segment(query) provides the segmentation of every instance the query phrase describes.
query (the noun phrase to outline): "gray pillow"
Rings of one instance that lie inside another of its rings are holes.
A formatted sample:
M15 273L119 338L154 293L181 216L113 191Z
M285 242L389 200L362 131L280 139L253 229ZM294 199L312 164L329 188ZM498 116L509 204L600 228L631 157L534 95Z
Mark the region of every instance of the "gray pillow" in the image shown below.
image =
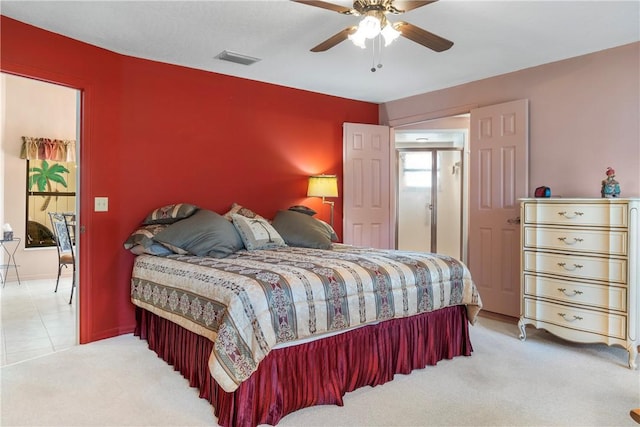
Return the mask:
M143 221L143 225L158 224L171 224L183 219L187 218L193 214L198 210L198 207L194 205L186 203L179 203L177 204L167 205L156 209L149 213Z
M233 225L222 216L212 211L201 209L189 217L174 223L161 232L154 236L154 240L173 248L179 248L189 253L199 256L208 256L218 258L223 258L243 248L243 243L240 236Z
M153 237L168 227L168 224L151 224L149 225L142 225L132 233L124 243L124 248L130 250L134 247L138 245L142 246L146 249L150 247L154 244Z
M301 205L296 205L289 207L289 209L288 210L302 213L311 216L315 215L317 212L314 210L308 207Z
M338 242L339 239L335 231L332 226L324 221L317 218L313 218L322 225L326 229L330 236L331 241L334 242Z
M289 246L304 247L322 249L329 249L332 247L331 238L331 234L326 227L314 218L308 215L302 213L289 210L279 210L272 223L273 226L278 232Z
M135 245L129 249L132 253L136 255L147 254L159 256L165 256L170 255L174 253L174 251L162 244L158 243L155 243L150 246L145 248L143 245Z

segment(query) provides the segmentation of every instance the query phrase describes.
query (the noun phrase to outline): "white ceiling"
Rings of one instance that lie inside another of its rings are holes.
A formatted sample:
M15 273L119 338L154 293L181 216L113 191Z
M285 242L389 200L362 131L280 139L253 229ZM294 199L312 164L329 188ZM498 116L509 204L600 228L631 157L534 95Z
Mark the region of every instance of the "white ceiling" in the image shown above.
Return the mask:
M311 53L309 49L341 30L358 22L359 18L284 0L232 1L16 1L1 0L0 10L3 15L116 52L123 54L347 98L381 103L638 41L640 37L640 1L524 1L442 0L398 16L389 15L391 21L405 20L454 42L454 46L446 52L437 53L402 37L382 52L382 68L372 73L372 49L358 49L348 40L325 52ZM215 58L223 49L262 59L249 67ZM332 3L350 7L352 2L339 0Z

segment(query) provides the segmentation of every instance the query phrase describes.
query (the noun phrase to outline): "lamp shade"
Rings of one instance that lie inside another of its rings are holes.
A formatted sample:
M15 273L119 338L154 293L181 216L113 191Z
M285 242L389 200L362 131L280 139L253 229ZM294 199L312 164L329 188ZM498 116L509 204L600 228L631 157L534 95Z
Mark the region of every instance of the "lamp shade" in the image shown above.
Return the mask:
M309 180L307 196L310 197L338 197L337 175L316 175L314 176L310 176Z

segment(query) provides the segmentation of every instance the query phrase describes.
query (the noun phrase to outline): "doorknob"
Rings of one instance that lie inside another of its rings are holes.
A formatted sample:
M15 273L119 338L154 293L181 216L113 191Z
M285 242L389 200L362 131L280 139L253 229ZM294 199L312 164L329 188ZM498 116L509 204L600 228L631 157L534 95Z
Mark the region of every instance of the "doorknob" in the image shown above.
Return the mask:
M520 216L517 217L508 219L507 222L510 224L514 225L519 224L521 223Z

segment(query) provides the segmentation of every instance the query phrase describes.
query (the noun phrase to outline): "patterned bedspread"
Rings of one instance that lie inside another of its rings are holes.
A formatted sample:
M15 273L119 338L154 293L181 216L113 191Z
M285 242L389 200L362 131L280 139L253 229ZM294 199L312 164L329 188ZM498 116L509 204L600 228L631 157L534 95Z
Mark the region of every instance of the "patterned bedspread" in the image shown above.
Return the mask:
M257 369L258 364L274 346L389 319L405 317L454 305L466 304L469 321L473 324L482 306L481 300L467 268L460 262L444 255L353 247L336 244L333 250L325 250L290 247L267 250L241 251L222 259L181 255L163 257L141 255L136 258L132 276L131 300L134 304L176 323L193 332L207 337L215 343L209 362L209 367L214 378L226 391L231 392Z

